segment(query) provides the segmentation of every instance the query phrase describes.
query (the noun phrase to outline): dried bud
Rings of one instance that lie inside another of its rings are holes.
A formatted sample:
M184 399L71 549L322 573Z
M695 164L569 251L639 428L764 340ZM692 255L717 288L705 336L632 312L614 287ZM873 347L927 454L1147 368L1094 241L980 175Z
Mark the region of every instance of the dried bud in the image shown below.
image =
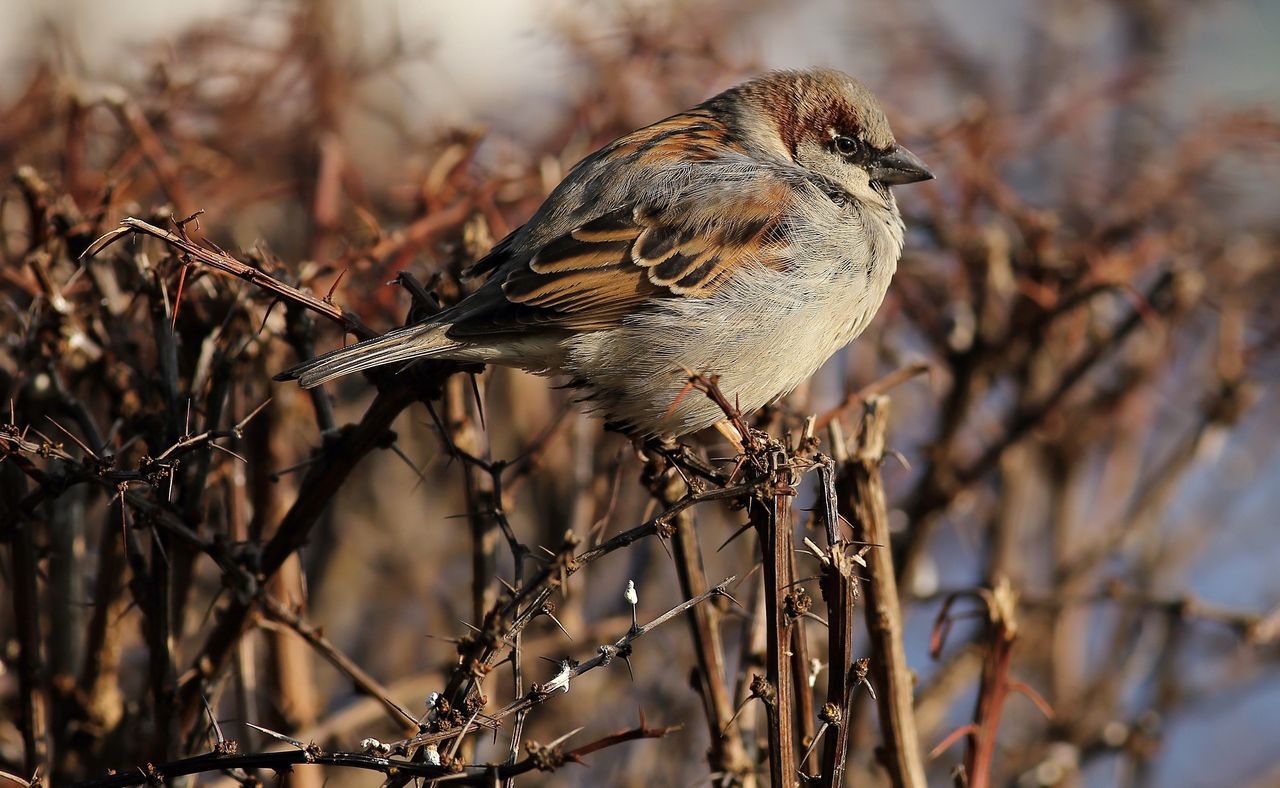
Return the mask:
M787 617L793 619L803 616L808 613L812 606L812 599L804 588L797 588L785 595L783 603L783 610Z
M545 747L535 742L531 741L525 745L531 760L537 770L545 772L552 772L564 765L565 759L558 748Z
M760 674L753 674L752 680L750 686L750 691L752 696L757 697L764 701L767 705L772 706L776 704L776 690L766 677Z
M828 702L823 705L819 712L818 716L821 721L833 725L841 725L843 714L839 706L834 703Z

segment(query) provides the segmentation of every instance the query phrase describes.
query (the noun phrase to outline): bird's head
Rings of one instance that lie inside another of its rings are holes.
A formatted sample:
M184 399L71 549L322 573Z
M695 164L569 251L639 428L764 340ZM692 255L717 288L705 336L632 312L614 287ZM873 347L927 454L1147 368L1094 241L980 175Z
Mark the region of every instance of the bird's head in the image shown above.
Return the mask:
M917 155L898 144L878 100L861 82L839 71L828 69L771 72L723 94L733 98L726 103L720 96L717 103L734 116L735 126L750 147L786 159L833 182L857 199L886 199L888 187L932 179L933 175Z

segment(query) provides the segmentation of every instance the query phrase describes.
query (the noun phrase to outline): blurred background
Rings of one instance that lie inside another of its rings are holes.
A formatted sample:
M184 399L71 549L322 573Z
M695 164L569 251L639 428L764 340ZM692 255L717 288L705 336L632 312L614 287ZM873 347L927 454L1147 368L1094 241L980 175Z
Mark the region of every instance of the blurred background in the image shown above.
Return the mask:
M899 274L872 329L763 419L777 435L812 414L849 419L861 389L907 368L925 372L894 377L889 443L902 457L884 467L924 751L972 718L981 667L981 626L957 622L936 658L929 651L935 617L948 593L1009 582L1020 598L1012 673L1047 700L1052 720L1018 694L1005 707L993 778L1006 786L1280 786L1280 394L1280 117L1280 4L1263 0L1043 0L521 2L89 2L0 0L0 252L0 420L49 432L47 417L94 428L125 468L159 454L175 402L225 429L271 398L243 435L206 459L201 483L144 489L209 538L242 544L268 537L297 496L298 471L329 427L361 419L374 390L359 376L331 385L324 404L269 378L299 356L286 310L250 285L184 266L160 247L128 241L82 266L78 253L125 216L180 218L204 210L191 234L351 310L376 331L401 325L410 303L395 274L408 270L449 303L468 287L457 273L528 216L574 162L615 136L667 116L767 68L835 66L863 79L884 102L898 137L933 168L937 181L897 191L910 233ZM653 511L634 448L570 406L568 393L517 372L452 377L436 415L415 404L395 421L396 444L361 461L271 587L415 714L457 659L453 644L496 592L486 568L510 576L509 557L473 564L474 480L441 446L441 428L475 454L502 460L537 452L502 500L515 530L529 544L556 544L568 529L590 542L638 524ZM170 554L121 539L121 507L94 485L78 485L18 514L17 503L41 486L0 458L6 599L0 614L0 770L23 774L22 675L44 677L49 717L46 772L68 781L205 749L207 738L158 725L157 670L179 683L196 666L227 593L215 562L178 555L167 585L170 666L157 668L145 584ZM708 739L687 630L673 623L637 645L633 673L599 670L531 715L526 735L544 742L581 725L594 737L635 723L637 710L682 732L605 750L544 784L706 784ZM341 750L368 736L396 738L381 709L286 626L258 616L220 676L210 705L243 752L271 746L246 720ZM620 636L631 622L620 584L636 579L643 622L681 601L669 555L652 539L602 560L570 581L556 614L574 641L540 619L526 635L528 680L548 680L558 660ZM717 551L743 515L706 504L696 514L709 579L747 572L757 558L750 537ZM880 785L875 707L860 705L847 784ZM730 670L750 680L750 616L726 612L722 625ZM378 774L300 768L289 781L375 785ZM930 784L947 784L959 744L929 760ZM343 344L339 329L320 324L309 339L317 352ZM39 645L39 672L21 665L22 643ZM21 625L23 599L35 604L35 635ZM741 722L748 753L764 722ZM712 457L730 451L713 436L698 437ZM481 744L477 758L503 756L503 741ZM35 524L22 553L16 522ZM30 458L48 473L63 459ZM177 318L166 311L182 280Z

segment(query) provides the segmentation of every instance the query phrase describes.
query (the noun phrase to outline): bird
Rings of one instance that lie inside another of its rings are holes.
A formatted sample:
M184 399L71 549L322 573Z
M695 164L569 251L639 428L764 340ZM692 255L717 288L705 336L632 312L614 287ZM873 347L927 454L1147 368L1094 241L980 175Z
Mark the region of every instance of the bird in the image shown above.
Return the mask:
M922 159L897 142L879 101L863 83L836 69L770 71L603 146L574 166L524 225L507 235L463 274L487 279L468 296L423 321L316 357L276 376L309 388L360 369L432 359L512 367L547 376L563 376L588 410L604 416L607 425L637 437L677 438L714 425L726 415L708 396L685 396L692 375L713 376L723 394L747 414L787 394L866 328L882 303L903 249L905 228L891 188L934 178Z

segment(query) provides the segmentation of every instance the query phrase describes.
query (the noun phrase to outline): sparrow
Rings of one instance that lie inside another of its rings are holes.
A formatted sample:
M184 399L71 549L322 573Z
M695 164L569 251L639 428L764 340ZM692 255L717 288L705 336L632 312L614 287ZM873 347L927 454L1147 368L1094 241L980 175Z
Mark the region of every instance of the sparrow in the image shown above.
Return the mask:
M862 83L837 70L770 72L603 146L574 167L527 222L504 238L465 273L488 278L473 293L425 321L316 357L277 376L309 388L357 370L427 358L507 366L545 375L565 375L586 406L622 431L638 436L676 437L711 426L725 417L722 410L706 396L683 396L692 373L717 377L720 390L745 413L787 394L866 328L882 302L904 245L904 226L890 187L933 178L920 158L897 143L878 100Z

